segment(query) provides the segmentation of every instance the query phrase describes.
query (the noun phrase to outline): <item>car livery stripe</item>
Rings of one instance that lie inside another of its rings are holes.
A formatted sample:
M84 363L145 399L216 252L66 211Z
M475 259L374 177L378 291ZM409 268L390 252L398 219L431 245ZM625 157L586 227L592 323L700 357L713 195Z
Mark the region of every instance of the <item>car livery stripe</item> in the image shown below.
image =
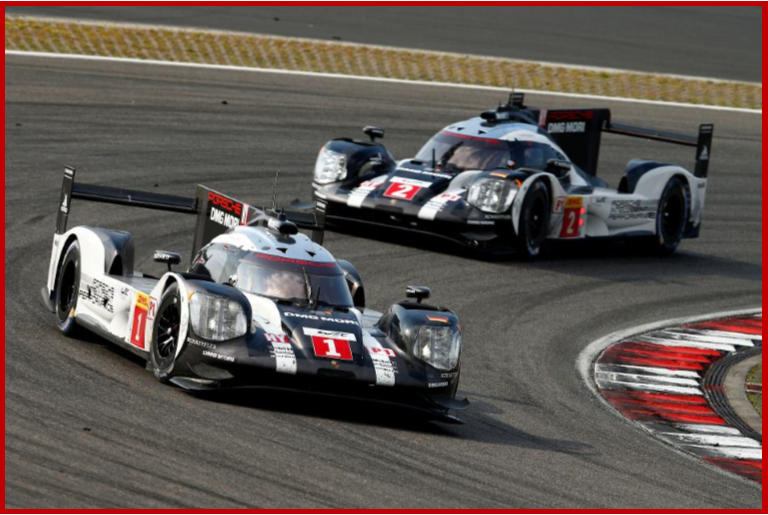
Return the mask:
M375 370L376 378L376 386L382 386L391 387L395 386L396 380L395 369L392 360L395 351L383 348L375 338L364 332L363 341L365 347L372 361Z
M383 175L368 181L363 182L356 188L351 191L347 200L348 207L357 208L362 208L365 199L387 181L387 176Z
M698 457L706 462L762 485L762 443L748 427L742 427L710 395L716 391L722 391L723 387L712 383L710 376L717 375L715 368L727 357L737 352L761 347L762 331L760 317L744 317L701 323L661 330L615 343L599 356L594 366L594 377L600 394L610 405L627 418L643 426L661 440Z
M462 200L462 194L465 190L460 190L456 191L448 191L436 196L425 204L419 212L417 218L428 221L434 221L439 213L443 211L448 204L458 202Z

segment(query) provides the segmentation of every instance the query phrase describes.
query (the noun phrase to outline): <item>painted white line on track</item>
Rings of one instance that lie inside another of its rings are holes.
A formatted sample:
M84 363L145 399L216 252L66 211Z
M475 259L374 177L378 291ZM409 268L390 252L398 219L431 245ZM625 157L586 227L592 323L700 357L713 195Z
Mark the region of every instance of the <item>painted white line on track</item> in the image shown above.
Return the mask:
M35 57L135 64L191 68L225 71L235 71L270 74L292 75L302 77L325 78L352 80L397 84L498 92L509 93L510 88L463 84L421 81L414 81L399 79L331 74L312 72L207 64L111 57L5 50L5 56L12 56ZM762 115L762 110L671 102L571 93L542 91L523 89L516 89L517 92L534 95L593 100L669 107L692 108L715 111Z

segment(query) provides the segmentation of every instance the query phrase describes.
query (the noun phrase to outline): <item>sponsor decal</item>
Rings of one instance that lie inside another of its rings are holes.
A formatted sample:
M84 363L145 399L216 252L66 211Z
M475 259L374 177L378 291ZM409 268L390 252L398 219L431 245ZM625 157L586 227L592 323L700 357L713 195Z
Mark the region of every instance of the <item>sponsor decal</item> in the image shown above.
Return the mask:
M290 340L286 335L280 334L266 333L265 338L271 345L270 354L276 363L276 372L279 373L294 375L297 373L297 362L295 353Z
M391 349L386 349L381 347L372 346L368 348L372 355L381 355L389 357L396 357L396 353Z
M327 316L306 314L302 313L286 312L284 316L291 318L296 318L315 321L329 322L332 323L349 325L360 326L356 319L345 319L335 318Z
M208 192L208 200L210 204L210 212L209 217L211 221L228 229L241 225L243 225L247 222L248 214L248 209L246 205L213 192Z
M268 342L272 343L283 344L290 344L290 339L285 335L266 333L265 338Z
M509 174L508 173L500 172L494 172L490 174L490 176L498 178L504 179L508 178Z
M549 123L547 127L547 131L551 134L585 133L587 129L586 122L557 122L553 123Z
M150 321L154 321L156 316L157 310L158 300L154 298L150 297L149 303L149 307L147 315L147 320Z
M208 350L203 351L203 356L214 359L230 363L235 363L235 357L225 355L215 352Z
M430 170L422 170L405 167L401 167L396 170L400 171L413 174L420 175L437 178L446 179L452 179L453 175L448 174L434 171Z
M146 350L146 331L150 299L148 295L138 292L133 312L133 320L130 343L135 346L144 350Z
M589 121L594 119L594 111L550 111L549 113L548 120L553 121Z
M448 324L450 323L450 320L446 317L427 315L427 319L432 322Z
M555 203L554 212L554 213L558 214L563 213L565 207L566 199L565 197L558 197Z
M81 290L80 294L80 298L98 307L103 309L112 314L114 314L114 306L115 288L108 285L98 280L94 280L92 285L86 286L86 290Z
M441 379L450 380L452 380L458 377L458 372L453 372L451 373L441 373Z
M437 383L432 383L428 384L428 388L433 389L444 388L449 386L449 382L441 382Z
M609 220L616 221L639 220L654 220L656 217L657 206L652 202L637 200L625 200L623 201L614 201L612 205Z
M378 341L367 333L364 333L363 338L364 345L371 359L376 375L376 386L393 387L396 383L396 376L398 372L392 361L395 357L395 353L392 349L384 349Z
M69 214L68 201L68 195L65 193L63 196L63 200L61 206L61 212L65 214Z
M573 209L582 208L584 204L584 200L583 197L568 197L567 199L565 209Z
M211 350L214 350L218 347L212 343L206 342L190 337L186 340L189 345Z

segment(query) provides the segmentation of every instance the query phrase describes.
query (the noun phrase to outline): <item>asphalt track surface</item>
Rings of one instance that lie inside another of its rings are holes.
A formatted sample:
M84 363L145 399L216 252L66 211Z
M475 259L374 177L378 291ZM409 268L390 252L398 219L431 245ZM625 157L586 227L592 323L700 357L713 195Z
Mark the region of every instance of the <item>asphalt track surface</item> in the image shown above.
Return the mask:
M6 56L6 184L5 267L6 508L536 508L761 509L762 490L680 455L608 412L584 385L574 365L588 343L617 330L666 319L762 305L761 116L653 106L613 105L617 121L692 132L702 121L718 124L703 238L685 243L681 253L667 260L639 256L620 246L561 249L561 255L537 264L472 259L422 243L422 247L331 233L326 246L338 257L352 260L363 273L371 306L381 309L403 298L406 284L429 284L437 301L459 312L466 331L462 391L473 403L462 427L429 423L404 411L298 395L254 393L203 400L158 383L144 365L95 337L84 341L63 338L39 299L47 268L64 163L77 165L79 181L187 195L201 182L260 206L270 200L273 171L282 170L281 201L310 197L310 176L318 148L331 137L356 134L371 122L389 129L386 141L397 157L413 155L422 141L445 124L469 117L500 101L499 94L465 90L271 74ZM76 202L70 225L89 224L132 231L137 243L137 268L153 274L163 270L150 260L153 249L189 252L194 221L191 217ZM615 185L628 159L638 155L693 164L689 150L609 137L603 155L604 176ZM533 105L579 107L586 102L532 97Z
M415 6L275 7L157 6L151 7L117 6L5 6L6 13L16 13L240 31L343 41L533 60L758 82L762 82L762 8L750 6L735 7L683 6L649 7L518 7Z

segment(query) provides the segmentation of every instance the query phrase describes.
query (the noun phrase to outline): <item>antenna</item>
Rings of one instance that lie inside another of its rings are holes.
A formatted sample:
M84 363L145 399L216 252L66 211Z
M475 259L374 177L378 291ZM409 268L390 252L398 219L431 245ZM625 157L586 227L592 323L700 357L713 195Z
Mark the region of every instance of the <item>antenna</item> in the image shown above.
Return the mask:
M273 207L273 211L277 212L277 194L279 182L280 171L278 170L276 173L275 177L273 195L273 201L272 203Z

